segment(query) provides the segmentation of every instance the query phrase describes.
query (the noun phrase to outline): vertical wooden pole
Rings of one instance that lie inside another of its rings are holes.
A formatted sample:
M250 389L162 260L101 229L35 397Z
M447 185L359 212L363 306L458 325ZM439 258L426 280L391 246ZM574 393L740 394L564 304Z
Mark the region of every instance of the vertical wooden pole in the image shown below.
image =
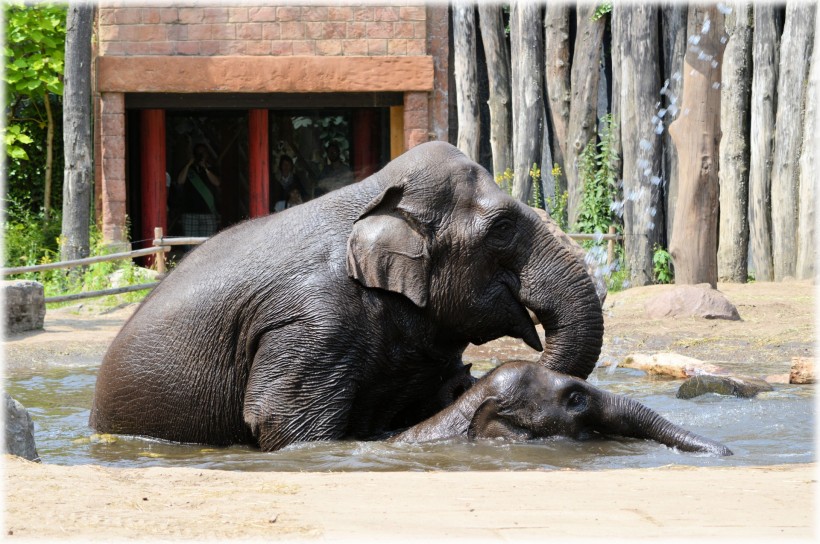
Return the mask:
M404 106L394 106L390 108L390 146L391 152L390 156L391 160L396 158L403 153L405 149L404 132Z
M156 269L159 274L164 274L166 270L165 252L161 252L156 254ZM154 230L154 240L153 245L158 246L162 246L163 231L163 227L156 227Z
M268 109L249 110L248 132L249 146L249 210L251 218L263 216L270 213L269 204L269 177Z
M165 109L147 109L141 111L140 122L141 200L141 223L140 236L142 240L152 240L154 236L154 228L159 227L167 230L166 152ZM154 259L152 255L146 258L146 266L152 266Z
M376 119L375 110L368 108L355 110L353 121L353 137L354 141L353 148L352 166L357 182L375 173L377 164L377 158L378 147L375 141Z
M607 247L607 265L610 266L614 262L615 256L615 241L613 237L612 239L608 240ZM616 228L614 225L610 225L608 231L609 235L614 236L616 233Z

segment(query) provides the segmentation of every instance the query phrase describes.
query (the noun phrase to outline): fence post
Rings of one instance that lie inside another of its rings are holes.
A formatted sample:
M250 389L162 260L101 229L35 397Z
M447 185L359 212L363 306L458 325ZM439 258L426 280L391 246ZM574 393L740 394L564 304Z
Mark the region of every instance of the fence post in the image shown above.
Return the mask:
M159 274L166 274L165 252L163 251L156 254L156 269ZM163 227L155 227L154 232L154 237L153 246L162 246L163 231Z
M612 237L608 240L607 249L607 265L611 266L615 258L615 241L614 236L616 233L616 229L615 225L610 225L608 232Z

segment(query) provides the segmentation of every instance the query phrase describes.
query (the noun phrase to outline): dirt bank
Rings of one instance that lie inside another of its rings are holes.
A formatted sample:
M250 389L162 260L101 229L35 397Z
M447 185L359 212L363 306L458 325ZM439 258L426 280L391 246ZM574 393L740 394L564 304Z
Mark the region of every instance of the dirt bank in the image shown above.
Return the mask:
M580 537L633 538L811 538L815 477L813 464L734 469L664 467L659 469L592 472L350 473L247 473L175 468L120 469L91 466L67 467L35 464L9 458L7 462L6 532L16 537L94 539L117 538L172 538L207 539L261 538L394 539L482 539L517 540Z
M316 538L346 539L467 538L514 540L571 537L745 538L813 537L815 464L730 468L661 467L657 469L600 471L407 473L249 473L176 468L123 469L92 466L39 465L9 457L5 460L6 538L97 539ZM673 351L758 375L788 372L790 357L812 355L814 342L814 286L805 281L778 284L723 285L719 287L737 306L744 321L734 322L692 319L654 320L643 317L643 301L664 286L628 290L610 295L606 307L605 356L638 352ZM30 372L47 365L96 364L134 306L104 313L90 305L47 312L45 331L17 335L5 341L6 373ZM534 355L518 341L505 339L469 349L466 358L486 366L494 358Z

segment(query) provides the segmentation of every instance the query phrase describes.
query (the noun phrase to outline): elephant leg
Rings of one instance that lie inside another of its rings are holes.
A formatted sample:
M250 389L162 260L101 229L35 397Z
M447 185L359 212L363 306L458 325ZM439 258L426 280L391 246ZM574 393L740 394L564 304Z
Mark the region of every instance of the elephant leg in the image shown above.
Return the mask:
M344 374L333 370L334 361L318 360L306 360L303 354L311 351L302 349L291 340L286 343L276 338L298 338L298 335L276 332L265 334L260 342L252 364L245 392L243 407L244 420L263 451L275 451L295 442L339 439L344 438L355 388L342 382Z

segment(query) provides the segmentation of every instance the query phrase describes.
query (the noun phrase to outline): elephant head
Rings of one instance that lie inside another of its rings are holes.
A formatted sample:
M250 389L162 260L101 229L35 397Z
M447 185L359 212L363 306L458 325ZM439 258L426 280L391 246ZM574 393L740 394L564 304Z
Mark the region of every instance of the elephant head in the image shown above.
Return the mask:
M432 142L413 149L374 176L380 188L355 222L348 241L347 273L364 286L403 294L434 323L446 324L447 341L457 344L479 344L507 335L523 339L528 346L543 352L541 360L545 367L585 379L595 366L602 345L603 321L601 306L594 284L580 262L552 233L532 209L507 195L497 186L489 172L446 143ZM539 338L528 310L535 314L545 330L544 344Z
M601 390L580 379L551 371L533 362L515 361L502 365L481 379L452 405L440 413L395 437L394 441L423 441L447 438L459 433L472 438L500 438L520 440L560 436L582 439L598 435L649 439L683 451L708 453L716 455L732 455L731 451L724 445L687 431L667 420L649 408L633 399Z

